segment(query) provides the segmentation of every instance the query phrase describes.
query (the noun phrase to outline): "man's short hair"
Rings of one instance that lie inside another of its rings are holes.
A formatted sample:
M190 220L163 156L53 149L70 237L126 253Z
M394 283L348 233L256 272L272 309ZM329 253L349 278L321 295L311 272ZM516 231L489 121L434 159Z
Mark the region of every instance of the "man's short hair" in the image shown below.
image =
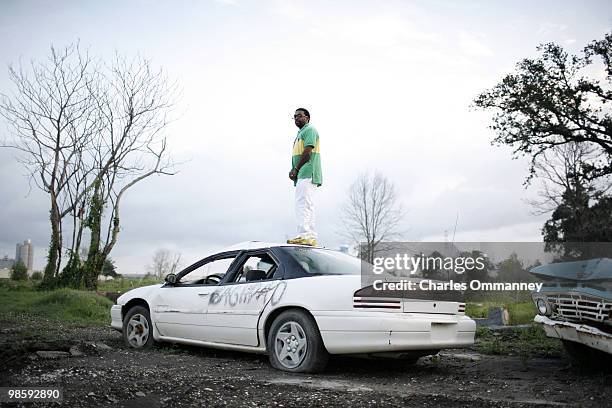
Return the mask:
M308 110L304 108L300 108L296 109L296 113L298 111L302 111L304 115L308 117L309 118L310 118L310 114Z

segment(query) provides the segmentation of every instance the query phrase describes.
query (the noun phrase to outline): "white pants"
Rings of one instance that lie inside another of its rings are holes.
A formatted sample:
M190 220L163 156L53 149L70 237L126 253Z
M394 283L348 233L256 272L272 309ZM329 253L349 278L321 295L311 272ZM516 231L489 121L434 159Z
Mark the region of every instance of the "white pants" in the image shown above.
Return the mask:
M313 239L317 240L317 235L315 231L315 215L314 196L317 186L313 184L311 179L298 179L295 192L295 211L297 223L297 238Z

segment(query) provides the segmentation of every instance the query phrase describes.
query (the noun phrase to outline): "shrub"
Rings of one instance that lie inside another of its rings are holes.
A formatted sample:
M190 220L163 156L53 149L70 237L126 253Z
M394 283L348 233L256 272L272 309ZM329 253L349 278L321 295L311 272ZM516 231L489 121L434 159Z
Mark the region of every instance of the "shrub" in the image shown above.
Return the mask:
M43 276L42 272L40 271L36 271L32 273L31 278L33 280L42 280Z
M23 263L24 262L18 261L20 262L15 263L11 269L10 278L13 280L26 280L28 279L27 268Z

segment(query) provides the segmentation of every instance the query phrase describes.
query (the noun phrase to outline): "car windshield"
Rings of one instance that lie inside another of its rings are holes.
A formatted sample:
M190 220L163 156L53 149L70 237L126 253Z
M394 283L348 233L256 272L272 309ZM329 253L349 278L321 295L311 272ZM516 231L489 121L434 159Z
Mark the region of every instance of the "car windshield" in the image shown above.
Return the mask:
M359 275L361 272L361 260L355 257L339 252L330 250L298 247L285 247L284 249L301 265L306 272L312 275L334 275L338 274L343 275Z

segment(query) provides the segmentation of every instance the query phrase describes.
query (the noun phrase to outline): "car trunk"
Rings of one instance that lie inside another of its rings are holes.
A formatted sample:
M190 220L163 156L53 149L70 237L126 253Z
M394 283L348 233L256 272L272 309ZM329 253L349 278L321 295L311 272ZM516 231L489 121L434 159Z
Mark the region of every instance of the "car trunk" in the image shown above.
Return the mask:
M460 298L460 294L452 293L448 291L417 291L413 290L395 291L383 291L375 290L371 285L356 291L353 298L353 308L362 310L413 313L442 314L453 315L465 315L465 304Z

